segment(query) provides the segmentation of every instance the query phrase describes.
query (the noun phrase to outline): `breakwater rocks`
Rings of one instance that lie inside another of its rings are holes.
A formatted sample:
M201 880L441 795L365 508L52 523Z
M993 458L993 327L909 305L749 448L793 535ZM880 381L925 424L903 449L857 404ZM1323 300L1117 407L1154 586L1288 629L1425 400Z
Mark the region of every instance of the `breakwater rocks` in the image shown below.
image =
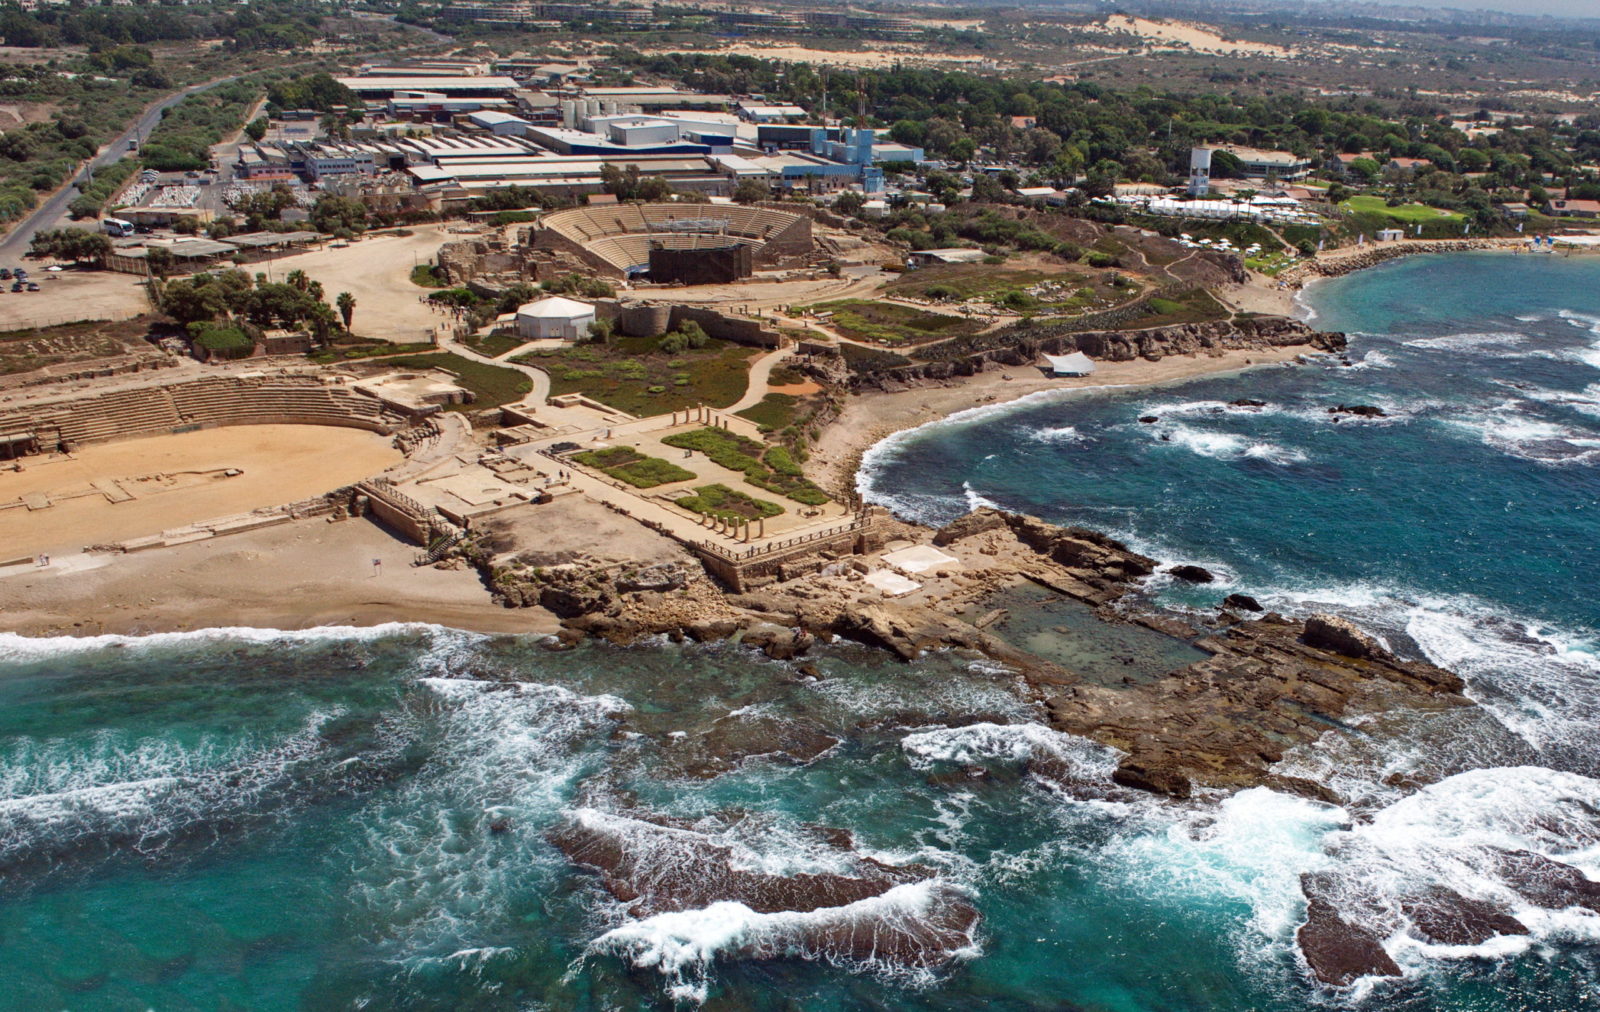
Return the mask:
M998 368L1016 368L1034 365L1044 354L1059 355L1080 351L1098 361L1158 360L1175 355L1196 355L1219 351L1304 346L1311 350L1337 352L1347 345L1342 333L1316 331L1288 317L1263 316L1126 331L1075 331L1043 325L1028 325L1007 331L1004 346L981 349L959 357L852 373L846 382L853 391L876 389L892 391L947 382ZM996 335L981 335L988 340Z
M1374 245L1346 254L1306 261L1285 271L1278 276L1279 281L1298 287L1314 277L1336 277L1371 267L1396 257L1434 253L1450 253L1480 250L1503 250L1520 247L1520 241L1503 239L1463 239L1459 240L1404 240L1386 245Z

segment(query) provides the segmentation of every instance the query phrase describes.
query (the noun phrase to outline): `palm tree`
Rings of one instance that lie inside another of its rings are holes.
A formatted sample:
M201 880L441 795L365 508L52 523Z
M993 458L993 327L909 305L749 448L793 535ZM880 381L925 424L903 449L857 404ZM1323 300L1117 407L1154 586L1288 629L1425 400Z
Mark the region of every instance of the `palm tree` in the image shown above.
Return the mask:
M324 303L318 302L311 307L309 314L309 321L312 327L314 335L319 344L326 344L337 323L333 310Z
M305 271L298 269L289 272L286 277L287 283L302 292L307 290L309 283L309 279Z
M335 303L342 317L345 328L348 332L350 328L356 301L350 292L340 292L336 299Z

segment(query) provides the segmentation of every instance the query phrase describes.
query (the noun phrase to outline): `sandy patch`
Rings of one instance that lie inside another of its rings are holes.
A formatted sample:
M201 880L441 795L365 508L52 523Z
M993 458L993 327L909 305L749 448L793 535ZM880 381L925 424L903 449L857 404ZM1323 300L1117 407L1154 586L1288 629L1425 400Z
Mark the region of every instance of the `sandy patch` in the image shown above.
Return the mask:
M822 389L818 383L811 381L782 385L770 385L767 392L783 394L794 396L803 396L818 392Z
M1105 26L1112 31L1133 34L1148 42L1160 45L1177 46L1197 52L1220 55L1243 54L1259 55L1282 59L1296 56L1295 50L1269 44L1227 39L1202 25L1192 23L1171 21L1157 21L1120 14L1109 16Z
M298 425L261 425L230 427L86 446L69 458L25 457L22 472L0 471L0 504L47 496L52 505L36 509L17 507L0 509L0 541L6 557L41 553L65 554L87 545L147 536L191 523L305 499L378 473L402 458L386 436L357 429ZM105 494L77 495L97 485L126 500L112 503ZM231 478L214 473L230 467L244 472Z
M159 632L222 626L298 629L327 625L367 626L388 622L426 622L487 632L554 632L558 627L554 617L540 609L507 609L495 606L474 569L444 570L412 567L418 548L365 519L334 523L317 517L245 534L125 556L73 556L54 559L51 569L0 568L0 629L33 635Z
M411 283L410 275L415 265L433 260L441 243L471 238L467 235L447 233L435 226L418 226L410 236L384 235L369 237L343 248L326 248L269 262L272 280L281 280L297 268L322 285L330 305L340 292L350 291L356 301L351 328L357 335L408 344L432 339L432 328L450 320L418 300L429 291ZM268 264L252 264L245 268L252 272L268 271Z
M735 55L781 61L822 65L882 69L899 64L923 65L944 63L975 64L992 61L991 57L930 52L914 46L894 47L857 51L840 51L816 49L795 45L764 45L757 43L735 43L710 49L646 49L647 53L656 54L713 52L724 55Z
M12 293L9 282L0 286L0 330L12 330L83 321L114 320L127 319L148 311L150 307L142 278L108 271L71 269L61 272L50 272L30 261L26 264L32 280L40 284L40 292Z

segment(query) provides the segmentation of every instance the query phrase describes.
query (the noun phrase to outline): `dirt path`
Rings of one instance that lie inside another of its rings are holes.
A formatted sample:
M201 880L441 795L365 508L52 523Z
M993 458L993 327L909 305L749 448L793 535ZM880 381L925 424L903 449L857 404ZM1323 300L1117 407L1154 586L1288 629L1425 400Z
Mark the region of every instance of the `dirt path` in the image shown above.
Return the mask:
M766 397L771 388L770 377L775 367L794 352L792 347L782 347L761 357L752 364L749 374L746 394L724 411L730 414L736 414L759 403Z

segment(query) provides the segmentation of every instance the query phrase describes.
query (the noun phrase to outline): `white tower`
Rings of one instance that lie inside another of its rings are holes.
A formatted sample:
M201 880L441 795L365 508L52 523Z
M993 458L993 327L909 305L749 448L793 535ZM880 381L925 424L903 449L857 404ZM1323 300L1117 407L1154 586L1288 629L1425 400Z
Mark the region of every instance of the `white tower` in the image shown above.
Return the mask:
M1209 191L1212 152L1211 148L1193 148L1190 154L1190 176L1188 186L1188 194L1192 197L1205 197Z

